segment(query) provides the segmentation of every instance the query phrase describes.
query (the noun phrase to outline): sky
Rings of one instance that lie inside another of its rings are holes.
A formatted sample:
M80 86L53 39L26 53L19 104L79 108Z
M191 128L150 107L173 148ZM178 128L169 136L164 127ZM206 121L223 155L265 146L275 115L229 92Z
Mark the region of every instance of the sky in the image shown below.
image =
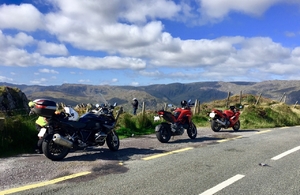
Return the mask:
M300 0L149 0L19 0L0 0L0 82L18 84L50 86L67 83L75 84L129 86L146 86L154 84L185 83L217 81L231 82L242 81L258 82L269 80L300 80Z

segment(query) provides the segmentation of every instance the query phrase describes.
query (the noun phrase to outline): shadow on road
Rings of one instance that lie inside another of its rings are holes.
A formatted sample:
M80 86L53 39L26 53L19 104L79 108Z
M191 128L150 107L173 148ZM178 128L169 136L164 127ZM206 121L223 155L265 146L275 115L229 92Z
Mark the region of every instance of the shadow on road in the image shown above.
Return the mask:
M141 155L154 154L166 152L163 150L152 149L142 148L124 148L120 149L117 151L113 152L106 148L92 148L82 151L78 151L75 153L82 153L82 155L78 155L69 157L68 156L64 159L61 161L94 161L99 159L104 160L114 160L118 161L123 160L121 161L129 160L134 155Z

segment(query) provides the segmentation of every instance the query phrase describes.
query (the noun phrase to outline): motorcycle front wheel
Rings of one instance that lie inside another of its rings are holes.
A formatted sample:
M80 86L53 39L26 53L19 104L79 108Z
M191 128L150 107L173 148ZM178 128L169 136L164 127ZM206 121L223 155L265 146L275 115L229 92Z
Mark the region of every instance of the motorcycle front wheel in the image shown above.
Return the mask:
M170 125L166 124L160 124L155 127L156 135L157 139L162 143L166 143L170 140L171 136L171 134Z
M240 128L240 121L239 120L232 126L234 127L232 127L234 131L238 131Z
M221 129L221 124L220 124L214 120L211 120L211 129L215 132L219 132Z
M191 123L188 129L187 128L187 133L190 138L191 139L195 139L197 135L197 129L194 123L191 122Z
M117 134L118 133L111 131L113 132L110 132L107 136L106 141L108 148L112 151L117 151L119 148L120 143L119 138Z
M53 142L52 139L47 141L44 140L42 144L42 150L45 156L50 159L54 161L58 161L64 159L62 158L66 157L70 150L69 148L59 145Z

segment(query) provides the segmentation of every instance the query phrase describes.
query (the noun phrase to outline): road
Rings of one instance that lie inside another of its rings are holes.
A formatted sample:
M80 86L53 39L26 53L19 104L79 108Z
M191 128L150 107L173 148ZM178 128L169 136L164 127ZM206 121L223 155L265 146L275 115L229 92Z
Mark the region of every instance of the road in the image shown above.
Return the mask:
M216 133L206 128L198 128L198 137L194 140L190 140L186 134L176 137L167 144L159 143L154 135L132 138L121 140L121 149L117 152L111 152L105 147L72 153L67 156L63 161L53 162L41 155L29 154L16 157L1 159L0 164L1 177L0 194L116 194L148 194L197 194L206 195L211 194L226 195L236 194L253 195L262 194L266 195L283 194L296 195L300 194L300 172L298 162L300 155L300 141L299 127L288 127L283 128L252 130L242 130L238 132L228 131L223 131Z

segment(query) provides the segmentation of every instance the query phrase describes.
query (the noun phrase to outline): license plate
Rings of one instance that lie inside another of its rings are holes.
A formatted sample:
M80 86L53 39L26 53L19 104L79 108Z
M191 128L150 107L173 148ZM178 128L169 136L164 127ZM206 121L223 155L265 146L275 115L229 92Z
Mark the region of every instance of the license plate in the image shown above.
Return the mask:
M215 113L211 113L208 115L212 118L214 118L216 114Z
M46 132L46 128L41 128L38 134L38 137L43 137Z

